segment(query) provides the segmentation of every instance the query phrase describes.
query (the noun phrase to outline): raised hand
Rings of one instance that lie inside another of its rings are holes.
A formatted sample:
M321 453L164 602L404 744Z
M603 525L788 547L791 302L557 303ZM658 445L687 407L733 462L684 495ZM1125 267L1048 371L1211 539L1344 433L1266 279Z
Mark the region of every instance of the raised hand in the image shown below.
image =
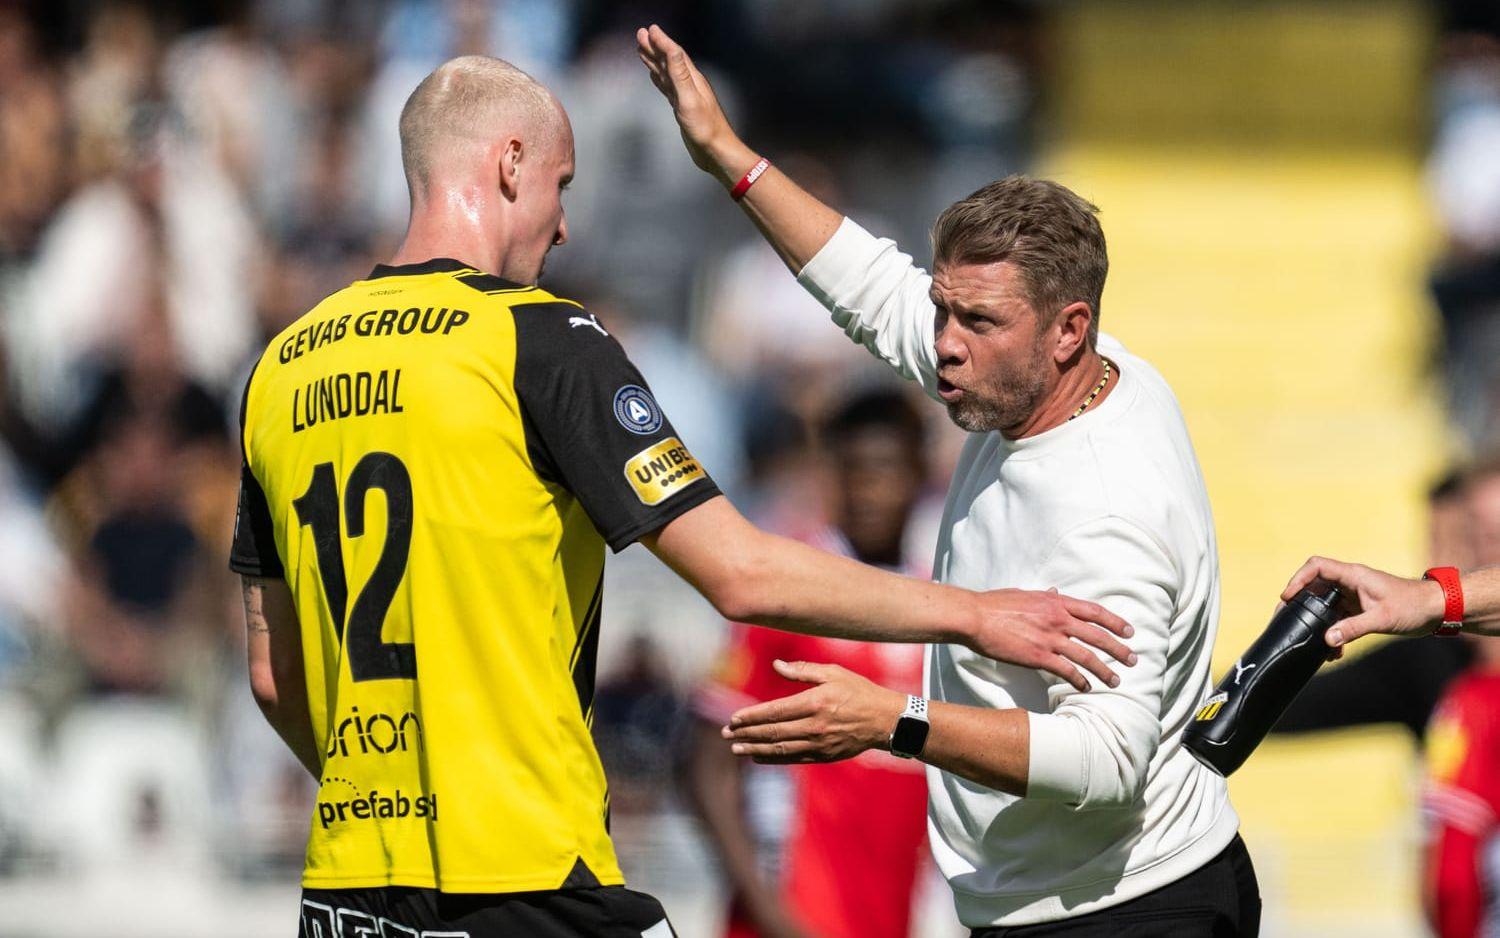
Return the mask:
M695 165L729 185L748 169L750 165L738 166L737 162L754 162L754 157L738 138L729 123L709 83L682 48L657 25L637 30L638 55L650 74L653 83L671 105L685 144Z

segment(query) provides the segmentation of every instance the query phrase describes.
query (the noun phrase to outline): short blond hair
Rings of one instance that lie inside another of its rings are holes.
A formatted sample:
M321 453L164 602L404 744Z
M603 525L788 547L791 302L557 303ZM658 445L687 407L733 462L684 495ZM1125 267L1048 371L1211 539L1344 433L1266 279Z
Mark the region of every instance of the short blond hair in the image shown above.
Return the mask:
M493 139L497 133L511 131L527 135L539 146L560 137L561 109L550 91L527 73L500 59L482 55L469 55L450 59L431 72L414 90L403 107L399 124L403 166L413 193L430 183L439 152L456 142L480 143Z

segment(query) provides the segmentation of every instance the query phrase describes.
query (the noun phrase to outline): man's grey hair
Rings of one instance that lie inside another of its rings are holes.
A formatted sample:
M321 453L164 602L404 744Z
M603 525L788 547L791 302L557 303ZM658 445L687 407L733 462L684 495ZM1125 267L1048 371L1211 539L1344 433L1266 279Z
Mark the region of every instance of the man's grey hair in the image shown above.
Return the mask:
M399 125L403 165L413 195L430 183L444 153L452 149L483 145L503 133L513 133L532 146L549 146L561 136L562 110L549 90L529 75L502 59L481 55L468 55L448 60L433 71L415 88L402 109Z

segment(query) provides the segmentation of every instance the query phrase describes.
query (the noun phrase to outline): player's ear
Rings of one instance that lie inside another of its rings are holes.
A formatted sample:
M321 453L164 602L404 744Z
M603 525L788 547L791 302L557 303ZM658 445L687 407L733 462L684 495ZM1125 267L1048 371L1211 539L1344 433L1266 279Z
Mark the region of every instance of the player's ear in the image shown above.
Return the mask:
M1068 305L1058 313L1057 320L1059 332L1057 345L1054 353L1057 361L1062 362L1072 357L1078 349L1086 344L1089 328L1093 318L1091 308L1087 303L1079 301Z
M502 194L508 201L515 201L519 192L521 165L523 154L523 145L519 139L510 138L501 146L498 165L499 177L499 187Z

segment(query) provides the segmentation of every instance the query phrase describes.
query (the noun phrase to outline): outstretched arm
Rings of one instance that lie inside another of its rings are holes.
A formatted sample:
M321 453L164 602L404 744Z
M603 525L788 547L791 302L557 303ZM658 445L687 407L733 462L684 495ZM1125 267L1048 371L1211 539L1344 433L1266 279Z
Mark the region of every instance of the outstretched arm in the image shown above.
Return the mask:
M252 692L267 720L301 763L315 779L321 777L321 763L312 728L304 679L299 624L290 591L283 581L242 575L243 597L247 623L247 654Z
M1115 637L1133 635L1132 627L1099 605L1048 592L1001 590L979 593L890 573L758 530L720 495L686 512L640 541L701 593L728 619L810 634L870 641L960 643L989 658L1053 672L1080 690L1089 689L1085 670L1112 687L1118 678L1085 644L1130 665L1135 655Z
M1438 583L1420 578L1403 578L1360 564L1349 563L1313 556L1293 576L1282 596L1287 602L1300 590L1319 579L1341 586L1352 598L1354 614L1327 631L1326 639L1330 645L1339 646L1371 633L1413 636L1429 634L1441 624L1445 606L1443 589ZM1500 635L1500 567L1491 567L1466 573L1461 578L1465 609L1463 631L1486 635Z

